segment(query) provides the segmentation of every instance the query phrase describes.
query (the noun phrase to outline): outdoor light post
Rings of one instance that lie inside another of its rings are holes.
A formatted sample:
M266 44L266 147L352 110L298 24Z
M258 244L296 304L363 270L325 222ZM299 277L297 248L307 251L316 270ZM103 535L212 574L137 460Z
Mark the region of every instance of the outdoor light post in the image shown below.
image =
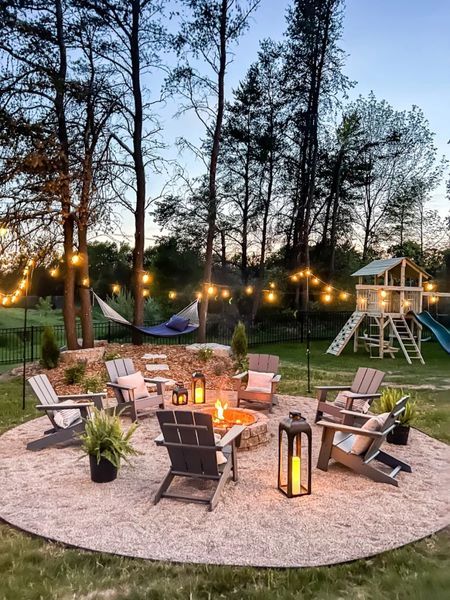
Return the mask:
M310 335L309 312L309 279L311 274L309 270L307 270L306 275L306 347L307 369L307 393L311 393L311 389L310 358Z

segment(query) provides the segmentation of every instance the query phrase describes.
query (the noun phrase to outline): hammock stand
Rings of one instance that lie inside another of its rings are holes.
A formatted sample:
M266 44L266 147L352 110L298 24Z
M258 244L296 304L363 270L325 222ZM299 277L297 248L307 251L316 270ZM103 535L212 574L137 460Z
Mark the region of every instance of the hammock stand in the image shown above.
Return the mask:
M167 327L168 321L151 327L135 326L123 317L113 309L94 292L93 293L94 299L96 300L104 316L111 321L140 332L146 335L154 337L175 337L193 332L198 329L199 325L198 306L198 300L195 300L174 316L180 317L189 320L189 324L184 330L180 331Z

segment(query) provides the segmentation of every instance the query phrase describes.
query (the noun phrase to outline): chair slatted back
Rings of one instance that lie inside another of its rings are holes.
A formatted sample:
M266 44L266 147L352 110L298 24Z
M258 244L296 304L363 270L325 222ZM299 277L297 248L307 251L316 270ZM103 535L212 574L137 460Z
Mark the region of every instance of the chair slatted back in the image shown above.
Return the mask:
M50 405L57 404L59 401L58 397L48 378L45 374L41 374L32 377L27 380L36 397L42 405ZM47 415L54 426L57 427L53 417L54 415L53 411L47 411Z
M278 374L279 364L279 357L274 355L260 354L248 354L249 364L249 370L259 372L271 373Z
M409 400L409 396L405 396L397 402L392 410L389 414L381 430L382 435L374 439L364 456L364 461L366 462L375 456L386 439L387 435L394 425L397 419L405 410L407 401Z
M218 470L214 435L211 415L198 412L161 410L157 412L157 415L167 450L172 464L172 470L189 475L203 475L207 477L218 478Z
M109 361L105 363L109 378L111 383L117 383L118 377L134 374L136 371L132 360L127 358L125 359L117 359ZM126 401L122 390L114 388L114 392L118 403L122 403Z
M371 394L377 392L385 376L384 372L375 369L362 367L358 369L351 387L352 392L364 394Z

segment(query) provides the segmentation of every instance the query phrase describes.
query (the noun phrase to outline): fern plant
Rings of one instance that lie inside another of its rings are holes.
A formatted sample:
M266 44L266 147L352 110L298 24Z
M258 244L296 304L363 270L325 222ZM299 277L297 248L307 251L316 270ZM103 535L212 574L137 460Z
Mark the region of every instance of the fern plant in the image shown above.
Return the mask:
M115 466L119 470L123 459L128 462L128 457L140 454L133 446L130 441L138 425L137 423L133 423L125 433L122 429L119 417L115 412L111 414L105 411L94 408L90 418L86 421L84 433L79 436L82 442L82 450L86 455L95 457L98 465L103 457Z

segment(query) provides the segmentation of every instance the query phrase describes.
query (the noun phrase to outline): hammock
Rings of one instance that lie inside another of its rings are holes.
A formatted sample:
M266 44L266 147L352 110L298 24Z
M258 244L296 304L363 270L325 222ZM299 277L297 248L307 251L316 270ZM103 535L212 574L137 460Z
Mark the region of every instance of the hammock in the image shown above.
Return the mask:
M167 326L170 320L158 325L149 327L139 326L135 326L123 317L93 292L93 295L99 306L103 314L107 319L130 328L137 330L146 335L157 337L173 337L191 333L199 327L198 304L198 300L194 301L174 316L179 318L188 320L187 326L182 330L178 330Z

